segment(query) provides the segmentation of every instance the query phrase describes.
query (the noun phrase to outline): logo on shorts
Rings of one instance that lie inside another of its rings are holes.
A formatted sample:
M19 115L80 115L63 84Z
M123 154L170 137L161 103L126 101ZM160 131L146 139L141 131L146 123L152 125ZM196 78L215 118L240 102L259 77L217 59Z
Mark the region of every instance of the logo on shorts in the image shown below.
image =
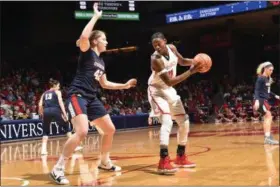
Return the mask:
M70 103L69 102L68 109L72 118L73 117L75 116L75 113L72 103Z

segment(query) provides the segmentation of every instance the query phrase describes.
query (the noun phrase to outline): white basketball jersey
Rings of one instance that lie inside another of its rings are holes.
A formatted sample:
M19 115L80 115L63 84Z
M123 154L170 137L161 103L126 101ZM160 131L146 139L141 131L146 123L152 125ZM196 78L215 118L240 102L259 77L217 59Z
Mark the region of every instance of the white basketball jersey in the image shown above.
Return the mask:
M168 60L163 56L161 55L156 51L155 50L154 55L160 55L161 57L162 61L164 62L164 66L167 71L169 76L171 77L175 77L177 72L177 68L178 58L173 52L167 44L167 47L169 56L169 60ZM154 86L158 88L162 88L164 89L169 87L169 86L165 84L163 80L162 80L158 74L158 73L153 70L152 69L152 73L148 81L148 85Z

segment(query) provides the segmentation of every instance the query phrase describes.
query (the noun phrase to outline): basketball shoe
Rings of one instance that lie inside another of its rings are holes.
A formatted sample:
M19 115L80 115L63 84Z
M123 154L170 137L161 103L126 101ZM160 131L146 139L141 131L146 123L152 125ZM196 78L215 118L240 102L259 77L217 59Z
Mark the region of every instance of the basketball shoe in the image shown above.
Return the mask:
M67 179L66 178L64 174L64 168L62 167L55 166L51 172L50 175L51 179L58 184L62 185L66 185L69 184L69 180Z
M181 156L179 155L177 155L175 162L174 162L177 167L189 168L193 168L196 167L196 164L189 161L187 156L185 154Z
M268 136L265 136L264 143L265 144L275 145L279 145L279 141L273 139L272 135Z
M114 165L113 164L111 160L108 160L105 164L102 160L100 163L98 167L99 169L103 169L103 170L116 172L121 171L121 167Z
M160 159L158 167L158 173L163 174L172 174L176 172L177 170L177 168L174 168L171 164L171 162L169 156L165 156L167 157L161 158Z

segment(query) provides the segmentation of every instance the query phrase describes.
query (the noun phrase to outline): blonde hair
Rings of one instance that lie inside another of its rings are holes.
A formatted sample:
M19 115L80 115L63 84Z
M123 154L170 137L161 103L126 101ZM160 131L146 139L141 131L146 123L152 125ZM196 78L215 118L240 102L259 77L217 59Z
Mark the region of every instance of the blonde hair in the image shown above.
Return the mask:
M261 63L258 67L256 71L257 75L261 75L263 73L264 69L265 68L269 66L273 66L273 64L272 63L267 61L268 62Z
M105 32L104 32L100 30L95 30L93 31L92 31L89 37L90 44L92 47L92 42L94 39L98 39L103 33L105 36ZM79 47L80 45L80 40L79 38L76 42L76 46Z

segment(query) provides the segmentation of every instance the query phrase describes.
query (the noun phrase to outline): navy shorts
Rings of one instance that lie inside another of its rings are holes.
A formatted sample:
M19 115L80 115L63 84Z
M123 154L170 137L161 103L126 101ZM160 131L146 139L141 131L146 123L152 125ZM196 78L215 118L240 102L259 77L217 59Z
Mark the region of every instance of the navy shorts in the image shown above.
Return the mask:
M271 107L267 100L263 99L259 99L259 107L258 111L262 113L263 115L268 111L270 111ZM254 99L253 106L255 104L255 100Z
M56 122L59 126L63 132L67 132L71 131L71 127L67 121L66 123L62 117L62 114L60 108L54 107L50 107L48 108L44 108L43 119L43 134L48 136L50 133L50 125L52 122Z
M96 98L89 99L79 94L73 94L67 99L66 104L66 108L68 113L69 119L71 119L76 116L80 114L86 114L88 117L89 121L92 121L102 117L108 114L104 106L99 99L95 97Z

